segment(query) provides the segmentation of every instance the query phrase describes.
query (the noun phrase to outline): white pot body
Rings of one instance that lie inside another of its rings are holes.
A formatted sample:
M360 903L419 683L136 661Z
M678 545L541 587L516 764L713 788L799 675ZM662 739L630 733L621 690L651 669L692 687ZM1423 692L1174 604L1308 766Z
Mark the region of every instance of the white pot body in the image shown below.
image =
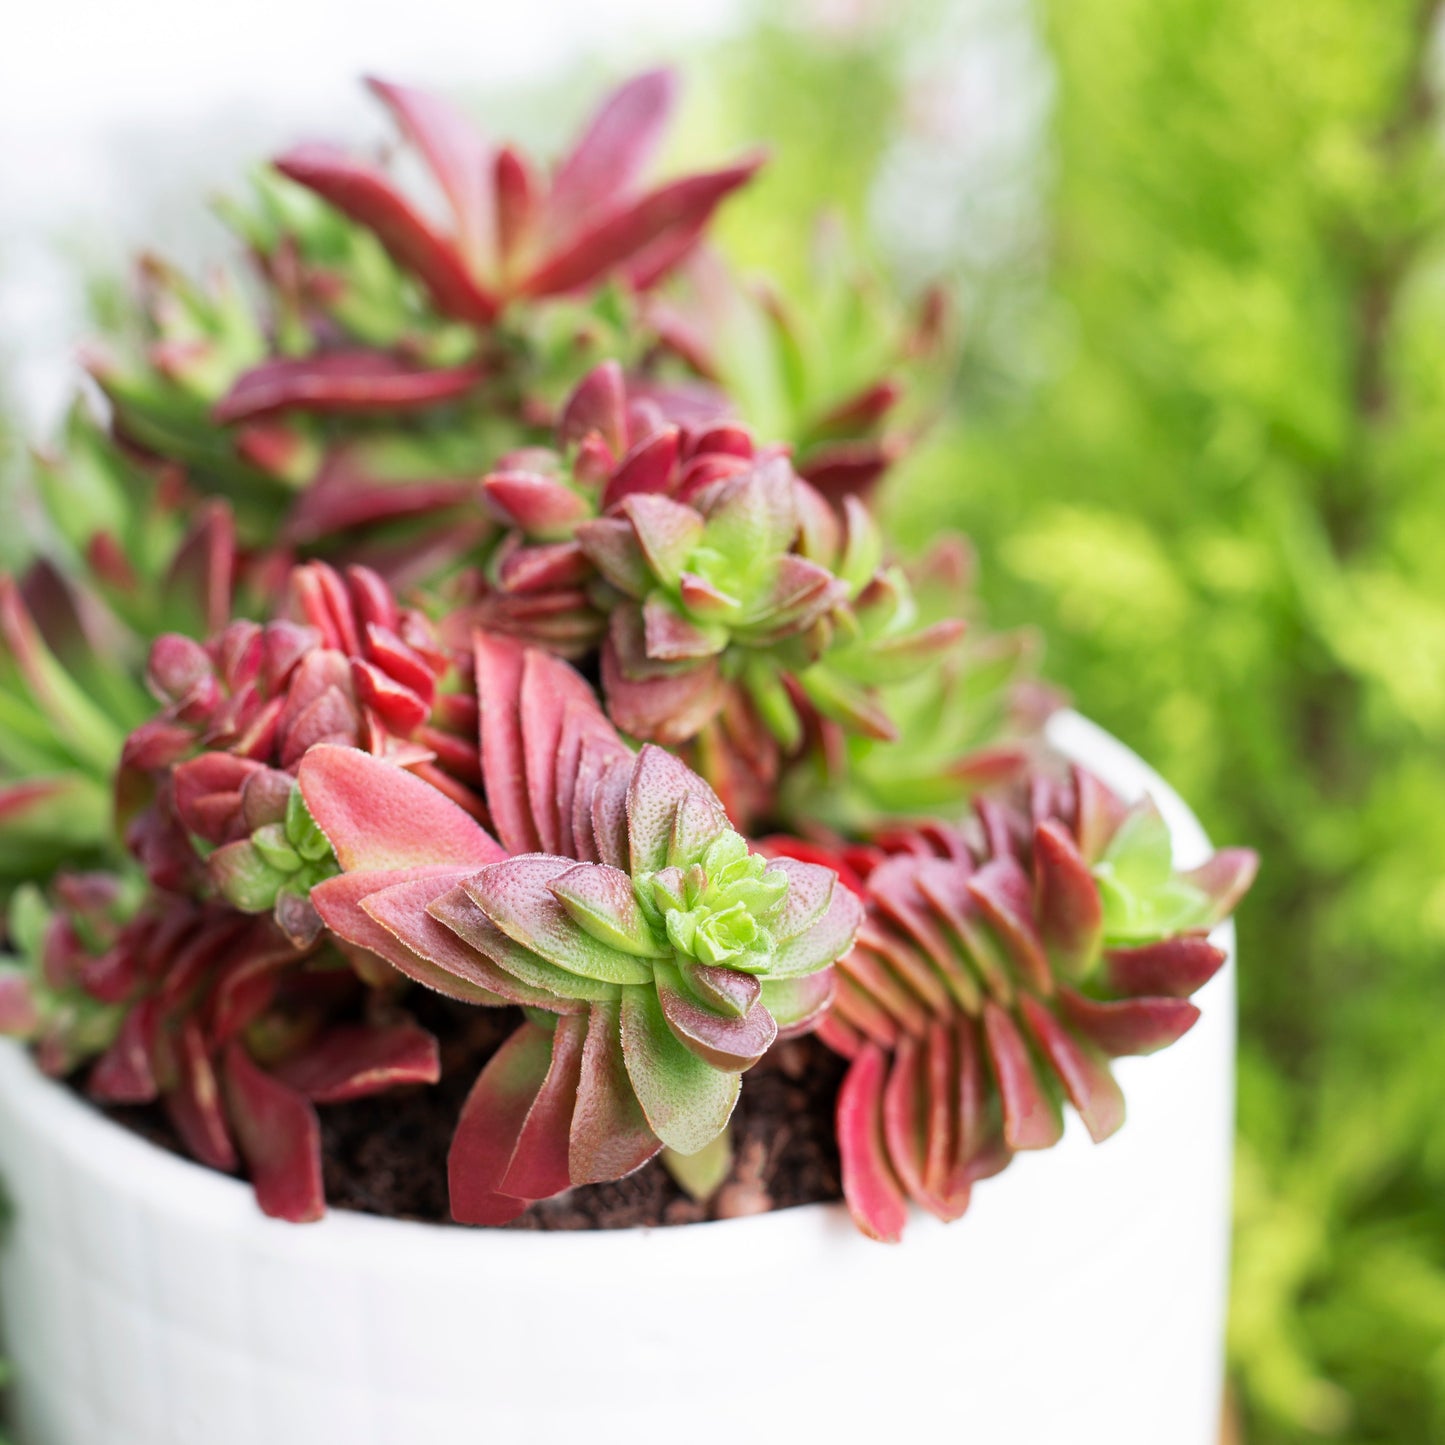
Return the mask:
M1125 1129L1096 1148L1073 1117L1062 1144L979 1186L967 1217L948 1227L919 1215L896 1248L859 1236L841 1206L812 1206L734 1221L617 1232L517 1233L404 1223L333 1210L323 1222L298 1227L262 1217L246 1185L165 1153L110 1122L36 1071L18 1047L0 1050L0 1173L14 1210L0 1256L4 1346L13 1364L20 1445L528 1445L577 1440L600 1445L675 1434L690 1445L793 1439L837 1442L938 1439L1009 1445L1210 1445L1217 1437L1228 1239L1234 1032L1234 972L1226 967L1200 996L1204 1019L1169 1052L1117 1066L1130 1108ZM1207 854L1205 835L1185 806L1133 753L1071 714L1055 721L1053 740L1128 796L1150 790L1165 813L1185 865Z

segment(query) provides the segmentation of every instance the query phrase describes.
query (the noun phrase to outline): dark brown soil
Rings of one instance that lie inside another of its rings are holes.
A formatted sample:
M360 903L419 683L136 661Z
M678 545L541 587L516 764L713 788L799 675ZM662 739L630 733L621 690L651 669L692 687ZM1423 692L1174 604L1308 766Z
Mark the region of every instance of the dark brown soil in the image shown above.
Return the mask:
M813 1038L781 1043L745 1076L741 1098L731 1126L734 1151L733 1173L705 1206L690 1199L656 1160L622 1181L578 1188L533 1206L508 1228L537 1230L618 1228L680 1224L761 1212L841 1197L839 1162L833 1127L834 1103L846 1064ZM477 1010L430 995L414 1000L419 1020L440 1038L443 1078L435 1087L394 1090L378 1097L320 1108L326 1198L332 1206L403 1219L448 1223L446 1151L466 1094L483 1064L508 1036L521 1015L509 1010ZM111 1117L164 1147L179 1149L173 1132L159 1107L110 1109Z

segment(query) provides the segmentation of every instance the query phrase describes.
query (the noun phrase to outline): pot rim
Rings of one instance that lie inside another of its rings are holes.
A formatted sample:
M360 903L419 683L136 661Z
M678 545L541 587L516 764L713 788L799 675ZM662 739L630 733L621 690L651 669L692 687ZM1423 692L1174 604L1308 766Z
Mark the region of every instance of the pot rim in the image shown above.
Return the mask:
M88 1169L108 1175L127 1195L155 1203L176 1214L226 1221L234 1231L265 1232L272 1250L314 1252L404 1254L414 1263L417 1251L452 1255L457 1248L484 1249L501 1242L507 1250L630 1249L642 1236L680 1248L701 1229L813 1232L823 1220L827 1229L855 1233L842 1203L813 1203L741 1218L680 1225L548 1231L472 1228L449 1223L399 1219L330 1206L324 1218L301 1227L262 1215L246 1180L221 1173L161 1147L113 1121L65 1085L41 1073L21 1043L0 1038L0 1092L10 1108L24 1112L65 1154L84 1156ZM1127 798L1149 792L1167 822L1178 859L1185 867L1204 860L1211 848L1203 828L1180 796L1127 746L1078 713L1067 709L1049 720L1047 739L1065 757L1087 766ZM1211 936L1233 957L1233 925L1227 922Z

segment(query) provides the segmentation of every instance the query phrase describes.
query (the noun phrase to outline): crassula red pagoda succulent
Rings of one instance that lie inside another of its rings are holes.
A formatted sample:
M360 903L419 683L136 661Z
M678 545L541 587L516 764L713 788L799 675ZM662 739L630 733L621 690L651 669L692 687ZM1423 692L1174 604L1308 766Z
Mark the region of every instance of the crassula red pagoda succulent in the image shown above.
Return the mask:
M852 846L837 862L869 910L854 947L840 963L837 997L819 1035L852 1062L837 1104L846 1198L860 1227L880 1240L900 1237L910 1199L945 1220L966 1210L973 1182L1000 1171L1015 1151L1049 1148L1062 1137L1061 1103L1070 1102L1097 1143L1109 1137L1124 1121L1124 1100L1107 1062L1120 1056L1152 1053L1178 1040L1200 1016L1188 997L1210 980L1225 958L1206 936L1249 887L1256 863L1245 850L1224 850L1193 871L1174 873L1167 827L1149 799L1128 808L1092 776L1076 768L1065 787L1039 777L1025 809L984 802L968 830L940 824L881 835L868 846Z
M447 102L389 82L373 85L439 187L448 219L435 221L380 166L325 146L288 151L227 216L246 240L260 285L200 287L151 258L129 349L92 360L110 415L73 414L64 448L37 463L47 553L23 579L0 578L0 878L36 878L9 898L0 1023L102 1104L158 1105L178 1145L214 1168L246 1173L267 1213L302 1221L324 1211L319 1107L439 1081L444 1054L410 1009L491 1010L507 1039L483 1058L455 1125L447 1169L454 1218L501 1225L548 1197L663 1162L697 1195L727 1172L727 1127L749 1073L782 1041L811 1031L850 1062L836 1105L844 1193L865 1232L897 1239L909 1199L948 1219L1017 1151L1054 1143L1066 1099L1100 1139L1123 1121L1109 1058L1168 1045L1197 1017L1189 996L1221 962L1206 934L1246 888L1254 862L1235 850L1176 875L1159 815L1062 768L1041 739L1057 697L1031 678L1032 639L978 626L964 546L944 539L919 563L893 555L870 501L942 390L944 306L885 307L839 263L826 269L815 311L733 278L703 240L712 213L757 167L752 159L650 188L642 182L673 100L671 78L656 72L619 89L551 172L486 139Z
M344 941L376 952L416 979L476 1001L519 1004L535 1013L481 1075L463 1115L451 1155L452 1211L470 1222L498 1223L519 1213L528 1200L630 1171L666 1145L686 1156L700 1151L727 1126L744 1073L779 1036L817 1020L832 993L828 968L851 942L862 908L827 868L754 854L706 785L675 758L651 744L635 755L610 726L585 683L560 660L482 635L477 644L486 791L501 844L426 785L354 750L318 747L302 763L301 791L345 870L311 894L324 920Z

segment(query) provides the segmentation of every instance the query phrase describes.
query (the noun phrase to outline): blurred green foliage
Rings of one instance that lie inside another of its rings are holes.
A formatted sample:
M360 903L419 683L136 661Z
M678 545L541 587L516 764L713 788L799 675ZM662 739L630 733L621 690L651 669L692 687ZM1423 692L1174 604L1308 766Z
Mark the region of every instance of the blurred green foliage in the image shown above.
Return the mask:
M1399 1444L1445 1439L1445 184L1437 84L1439 5L1403 0L1052 0L1035 7L1056 75L1039 291L1011 342L1032 380L998 387L999 363L977 342L950 422L899 477L893 519L916 544L955 524L977 539L994 620L1041 625L1049 641L1048 672L1090 713L1156 763L1195 804L1216 838L1258 846L1265 870L1240 919L1242 1019L1236 1257L1230 1347L1250 1445L1326 1439ZM862 220L885 136L905 131L930 23L914 6L892 31L865 22L849 41L766 27L728 82L790 160L788 184L739 203L728 219L736 234L763 239L828 202ZM791 85L807 85L807 104L766 105Z

